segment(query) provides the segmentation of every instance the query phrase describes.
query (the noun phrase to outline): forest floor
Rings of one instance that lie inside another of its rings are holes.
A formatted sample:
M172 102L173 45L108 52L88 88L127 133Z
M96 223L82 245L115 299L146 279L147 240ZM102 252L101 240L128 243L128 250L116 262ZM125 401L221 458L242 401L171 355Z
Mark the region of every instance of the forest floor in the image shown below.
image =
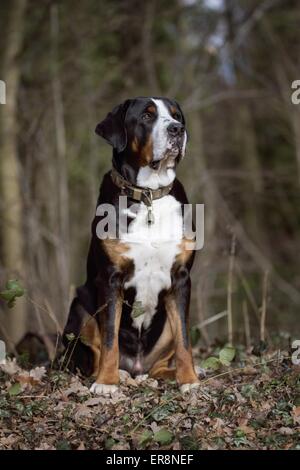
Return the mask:
M260 357L249 354L236 358L231 364L215 370L202 371L200 388L190 393L180 394L174 382L158 382L153 379L133 379L125 373L121 373L121 383L119 391L111 397L95 396L89 393L90 379L83 379L67 372L41 367L26 369L17 364L16 360L7 360L6 365L0 365L0 449L152 449L182 449L186 450L207 449L300 449L300 366L293 365L287 353L272 352Z

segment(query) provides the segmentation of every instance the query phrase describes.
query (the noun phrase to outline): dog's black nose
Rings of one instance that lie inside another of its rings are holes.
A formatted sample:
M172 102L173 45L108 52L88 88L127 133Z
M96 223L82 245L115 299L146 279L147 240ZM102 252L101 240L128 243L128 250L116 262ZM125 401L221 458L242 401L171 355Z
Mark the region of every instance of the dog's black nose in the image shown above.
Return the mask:
M167 127L167 131L170 136L175 137L180 135L183 134L184 130L184 125L180 123L175 123L173 122Z

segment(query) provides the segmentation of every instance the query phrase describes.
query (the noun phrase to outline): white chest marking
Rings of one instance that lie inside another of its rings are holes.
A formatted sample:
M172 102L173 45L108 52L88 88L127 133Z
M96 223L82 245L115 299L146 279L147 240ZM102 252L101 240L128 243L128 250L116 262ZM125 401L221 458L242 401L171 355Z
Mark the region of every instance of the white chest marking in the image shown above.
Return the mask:
M139 206L139 209L134 220L129 224L128 233L121 234L120 239L130 247L126 256L133 260L135 268L133 276L125 285L125 289L132 287L136 288L136 296L135 300L141 302L143 309L143 314L133 319L134 326L140 330L142 325L146 328L150 325L152 318L155 313L158 301L158 296L161 290L170 288L171 284L171 269L176 256L179 252L179 243L181 242L183 233L181 205L173 196L168 195L160 199L153 201L153 211L156 222L152 225L148 226L146 222L147 212L147 208L142 202Z

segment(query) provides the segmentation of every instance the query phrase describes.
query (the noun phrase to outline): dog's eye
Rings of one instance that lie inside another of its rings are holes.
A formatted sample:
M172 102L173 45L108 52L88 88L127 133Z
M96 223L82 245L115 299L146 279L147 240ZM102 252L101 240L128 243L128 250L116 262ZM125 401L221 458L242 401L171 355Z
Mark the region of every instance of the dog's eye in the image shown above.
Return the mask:
M179 112L175 112L173 115L173 118L178 121L181 121L181 114Z
M142 116L142 120L147 121L151 119L152 118L152 114L148 112L144 113Z

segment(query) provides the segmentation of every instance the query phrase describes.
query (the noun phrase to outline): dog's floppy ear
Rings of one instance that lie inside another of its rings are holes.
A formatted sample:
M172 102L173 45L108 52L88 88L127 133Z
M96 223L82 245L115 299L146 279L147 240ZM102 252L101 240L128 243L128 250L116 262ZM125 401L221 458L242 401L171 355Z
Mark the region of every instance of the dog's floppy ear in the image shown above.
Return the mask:
M186 149L186 145L189 138L189 136L186 129L185 130L185 138L182 149L181 148L181 153L180 153L178 161L179 161L184 157ZM176 100L175 103L181 113L182 117L182 122L185 127L186 124L185 117L181 108L178 102Z
M130 102L130 100L126 100L125 102L117 106L108 114L106 118L97 125L95 132L102 137L119 152L123 151L126 147L127 143L127 135L125 125L126 112L127 112Z
M175 103L181 113L182 117L182 122L184 126L185 124L185 118L182 110L180 106L176 100Z

